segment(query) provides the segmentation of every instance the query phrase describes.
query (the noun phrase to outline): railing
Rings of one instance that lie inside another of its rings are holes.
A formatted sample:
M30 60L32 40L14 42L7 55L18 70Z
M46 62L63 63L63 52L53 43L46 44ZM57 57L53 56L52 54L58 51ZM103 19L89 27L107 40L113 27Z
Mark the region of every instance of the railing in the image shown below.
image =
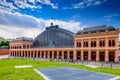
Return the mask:
M18 58L32 60L43 61L56 62L68 63L73 64L77 64L81 65L79 64L86 65L91 65L101 67L105 68L103 67L114 68L120 68L120 62L115 63L113 62L105 62L91 61L83 61L79 60L67 59L60 59L46 58L40 58L39 56L39 58L32 56L34 57L24 57L20 56L22 57L10 57L13 58Z

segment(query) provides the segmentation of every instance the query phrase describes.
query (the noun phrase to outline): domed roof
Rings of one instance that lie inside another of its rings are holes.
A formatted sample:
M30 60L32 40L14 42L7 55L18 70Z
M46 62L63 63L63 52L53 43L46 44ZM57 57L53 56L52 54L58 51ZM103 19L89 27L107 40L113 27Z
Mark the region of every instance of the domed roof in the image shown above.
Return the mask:
M48 26L45 31L40 34L35 38L33 42L33 46L34 48L38 47L49 48L54 48L52 47L56 48L69 47L73 47L74 45L74 34L71 32L67 30L59 28L59 26L57 25L53 26L52 24L49 28Z

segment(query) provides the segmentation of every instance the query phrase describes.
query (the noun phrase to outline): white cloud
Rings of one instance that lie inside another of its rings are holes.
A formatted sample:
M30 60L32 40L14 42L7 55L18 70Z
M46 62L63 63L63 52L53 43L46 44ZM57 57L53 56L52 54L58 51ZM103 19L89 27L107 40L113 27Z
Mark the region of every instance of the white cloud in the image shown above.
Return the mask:
M8 26L4 25L0 25L0 36L4 37L5 38L10 38L23 37L28 37L32 38L30 37L34 38L34 34L36 37L40 32L41 34L41 29L39 28L28 28L18 27Z
M51 2L51 0L28 0L29 1L27 2L27 0L19 0L15 0L15 4L16 3L18 7L23 8L42 8L42 4L49 5L50 6L54 9L57 9L59 7L57 5ZM41 3L41 5L36 5L36 3L39 3L37 2ZM27 3L29 2L33 3L34 4L29 4Z
M29 0L29 2L34 3L36 1L34 0Z
M51 2L51 0L36 0L36 2L39 2L43 4L50 5L53 9L57 9L59 7L57 5Z
M33 4L32 6L32 4L28 4L27 0L15 0L15 2L14 2L17 6L17 7L25 9L26 8L43 8L39 5L40 6L37 6ZM36 0L31 0L32 3L33 3L35 2L32 2Z
M45 30L46 27L50 26L51 22L51 19L47 20L41 18L37 18L32 16L20 14L19 12L19 8L38 8L38 6L35 5L37 1L38 2L42 4L47 5L48 5L55 9L58 8L56 4L52 3L51 0L29 0L30 3L34 3L32 4L28 4L28 0L14 0L14 1L14 6L12 2L7 2L6 0L2 0L2 1L0 0L0 3L3 6L0 6L0 36L7 38L25 37L32 37L33 39L34 35L36 36L40 33ZM66 29L76 33L77 31L81 29L80 25L82 24L80 22L72 21L73 20L67 21L57 20L53 20L54 24L60 25L58 26L61 28ZM39 5L39 9L40 8L42 8L41 6L43 5ZM10 0L12 1L13 1L13 0Z
M45 5L49 5L50 6L54 9L57 9L58 7L56 4L51 2L51 0L12 0L8 2L7 0L0 0L0 6L10 10L13 11L20 11L18 10L28 8L33 9L31 10L38 8L36 9L41 9L43 4ZM39 5L37 4L40 3ZM33 4L30 4L31 3Z
M6 0L2 0L4 1L0 1L0 4L2 4L2 6L0 6L0 36L7 38L25 37L31 37L33 38L35 34L36 36L40 33L46 29L44 28L50 26L51 20L52 19L46 20L41 18L37 18L32 16L20 14L18 11L20 7L21 8L37 8L38 6L37 7L35 6L36 1L41 3L44 4L49 5L56 9L57 7L56 5L49 0L30 0L28 1L34 4L33 6L30 6L32 5L27 3L27 0L15 0L15 2L14 3L19 6L19 8L17 7L13 5L14 4L10 2L6 2ZM81 23L79 22L71 21L70 19L70 21L54 20L53 19L54 24L56 24L60 26L60 28L63 28L69 30L73 32L77 32L77 31L82 28L80 28Z
M84 0L76 4L72 5L72 8L82 8L95 5L99 5L105 2L106 1L108 0Z
M111 14L103 17L106 19L107 23L108 22L112 20L111 18L115 17L120 15L120 14Z
M37 18L35 19L34 17L27 15L23 15L19 13L10 13L12 12L6 13L7 12L3 13L0 13L1 18L0 19L0 24L13 26L24 27L31 27L39 25L37 24L39 23L36 23Z
M100 5L101 3L101 1L97 1L92 5Z
M54 24L58 24L61 28L68 30L69 30L76 33L79 29L80 31L80 27L81 23L80 22L70 21L65 22L67 21L55 20L54 21L53 20ZM47 21L47 25L49 22L51 21ZM82 27L81 26L81 28L82 28Z
M103 17L108 18L109 18L117 16L119 16L120 14L111 14Z
M2 7L13 10L17 10L18 8L17 7L13 5L14 4L10 2L6 2L6 0L1 0L0 3L1 7Z
M0 13L1 18L0 19L0 36L7 38L24 37L32 37L32 39L35 34L36 36L40 33L45 30L46 27L50 26L51 20L52 19L48 20L45 20L41 18L37 18L27 15L23 15L19 13L14 13L8 12L10 13L5 12L1 12L3 13ZM53 23L59 25L60 28L63 28L69 30L73 32L76 32L81 29L80 25L82 24L80 22L70 21L54 20L53 19Z

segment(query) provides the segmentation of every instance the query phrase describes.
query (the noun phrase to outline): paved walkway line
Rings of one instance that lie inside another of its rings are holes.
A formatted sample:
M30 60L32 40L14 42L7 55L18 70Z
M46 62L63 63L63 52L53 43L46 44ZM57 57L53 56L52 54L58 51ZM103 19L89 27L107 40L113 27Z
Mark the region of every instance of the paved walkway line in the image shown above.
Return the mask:
M120 76L116 77L109 80L116 80L120 78Z
M15 68L31 68L33 66L31 65L18 65L20 66L15 66Z
M45 75L36 69L33 69L46 80L53 80L51 79L50 79Z

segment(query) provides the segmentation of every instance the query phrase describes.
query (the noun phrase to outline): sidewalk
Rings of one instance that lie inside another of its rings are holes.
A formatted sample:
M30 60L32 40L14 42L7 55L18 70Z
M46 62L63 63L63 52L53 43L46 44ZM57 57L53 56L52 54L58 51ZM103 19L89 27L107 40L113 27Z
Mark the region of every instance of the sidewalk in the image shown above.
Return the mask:
M8 59L9 57L9 55L0 55L0 59Z
M115 68L120 68L120 63L112 63L108 62L110 63L100 62L78 62L75 64L77 64L90 65L102 67Z

